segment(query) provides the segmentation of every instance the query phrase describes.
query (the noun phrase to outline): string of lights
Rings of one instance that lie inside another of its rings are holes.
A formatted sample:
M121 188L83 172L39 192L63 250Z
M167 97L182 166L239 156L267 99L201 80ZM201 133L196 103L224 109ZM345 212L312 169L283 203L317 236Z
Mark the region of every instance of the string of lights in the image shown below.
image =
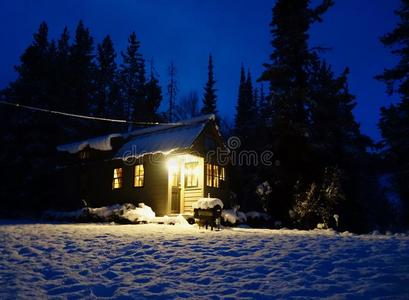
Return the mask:
M0 104L21 108L34 111L70 117L91 120L108 122L117 123L129 124L142 125L159 125L163 126L172 125L179 125L182 123L171 123L149 122L145 122L133 121L122 119L118 119L99 117L85 115L69 113L61 111L52 110L31 106L15 103L4 101L0 101Z

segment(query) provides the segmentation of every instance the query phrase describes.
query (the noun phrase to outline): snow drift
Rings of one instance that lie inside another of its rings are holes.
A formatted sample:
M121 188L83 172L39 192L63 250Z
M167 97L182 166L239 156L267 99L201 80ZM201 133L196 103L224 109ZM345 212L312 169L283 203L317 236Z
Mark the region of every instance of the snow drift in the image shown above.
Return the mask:
M61 221L70 221L93 222L107 222L128 223L151 222L155 217L155 212L148 206L143 203L139 203L138 207L136 207L132 204L128 203L122 205L118 204L110 206L97 208L84 208L74 211L63 212L61 211L46 211L43 216L43 218Z
M243 212L237 210L241 207L240 206L236 206L231 209L227 209L222 211L222 218L224 222L231 225L235 225L237 223L245 223L247 220L246 214Z

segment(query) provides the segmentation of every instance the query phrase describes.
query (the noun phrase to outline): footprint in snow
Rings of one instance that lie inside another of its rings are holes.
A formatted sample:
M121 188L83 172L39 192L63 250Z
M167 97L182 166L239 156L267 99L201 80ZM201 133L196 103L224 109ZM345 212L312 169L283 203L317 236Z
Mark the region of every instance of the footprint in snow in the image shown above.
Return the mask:
M19 255L29 257L34 257L38 256L38 254L34 252L31 248L27 247L22 247L24 248L21 248L18 252Z
M111 280L119 276L118 275L118 274L112 271L108 271L102 274L102 276L104 276L106 278Z
M117 289L117 287L115 286L107 286L100 284L96 285L91 288L92 293L97 297L112 297Z
M162 284L158 284L148 287L148 291L152 293L163 293L167 287L168 285L169 284L160 283Z

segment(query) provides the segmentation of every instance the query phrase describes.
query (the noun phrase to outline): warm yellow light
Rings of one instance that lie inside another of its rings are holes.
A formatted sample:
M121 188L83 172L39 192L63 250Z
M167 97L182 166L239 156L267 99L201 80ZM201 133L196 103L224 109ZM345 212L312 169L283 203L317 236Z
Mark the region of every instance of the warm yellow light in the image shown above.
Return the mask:
M201 174L201 170L199 166L199 163L194 169L194 171L193 171L196 176L199 176Z
M178 169L179 165L177 160L175 159L169 159L167 162L167 167L170 173L176 173Z

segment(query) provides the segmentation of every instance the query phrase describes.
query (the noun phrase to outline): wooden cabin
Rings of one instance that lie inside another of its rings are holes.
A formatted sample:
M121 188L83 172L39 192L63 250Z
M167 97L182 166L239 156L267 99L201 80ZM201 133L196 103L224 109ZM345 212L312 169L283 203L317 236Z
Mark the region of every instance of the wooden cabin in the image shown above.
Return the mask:
M66 208L73 208L83 204L92 207L100 207L120 203L144 203L152 208L158 216L173 214L182 214L189 215L193 214L192 204L200 198L209 196L219 198L226 202L229 195L225 161L219 162L215 154L217 150L227 151L225 147L213 114L169 125L158 125L126 133L108 135L74 143L58 146L58 150L61 155L61 166L57 167L60 178L62 195L60 204Z

